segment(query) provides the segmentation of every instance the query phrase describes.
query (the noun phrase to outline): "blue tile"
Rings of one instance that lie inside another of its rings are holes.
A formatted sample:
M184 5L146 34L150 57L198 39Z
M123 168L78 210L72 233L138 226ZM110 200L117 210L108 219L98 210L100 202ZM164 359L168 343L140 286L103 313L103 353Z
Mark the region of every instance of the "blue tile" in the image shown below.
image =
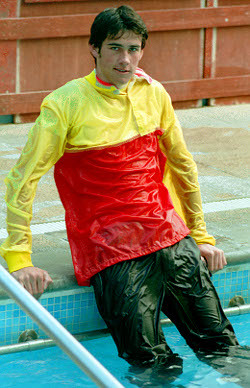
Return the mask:
M48 303L49 305L54 304L54 298L48 298Z
M67 315L69 317L73 317L73 308L69 309L68 308Z
M80 301L78 301L74 303L74 308L76 309L80 309L81 305Z
M55 303L60 303L61 299L61 297L55 297Z
M13 314L13 312L11 311L6 311L6 318L12 318Z
M3 311L7 310L6 309L6 306L4 305L0 305L0 312Z
M61 305L58 303L56 304L54 304L54 311L57 311L61 309Z
M14 304L9 304L6 306L6 310L8 310L9 311L14 309Z
M80 316L80 309L78 309L74 308L73 311L73 316Z
M81 302L80 306L81 310L83 307L83 309L87 307L87 302L85 301L83 302Z
M54 317L57 319L60 318L61 314L61 311L57 311L54 313Z
M73 324L72 331L73 329L73 333L79 333L79 324Z
M20 310L14 310L13 315L15 317L19 317L20 313Z
M62 325L66 325L67 319L65 318L60 318L60 322Z
M47 307L49 308L47 309L50 313L53 312L54 308L54 307L55 306L51 305Z

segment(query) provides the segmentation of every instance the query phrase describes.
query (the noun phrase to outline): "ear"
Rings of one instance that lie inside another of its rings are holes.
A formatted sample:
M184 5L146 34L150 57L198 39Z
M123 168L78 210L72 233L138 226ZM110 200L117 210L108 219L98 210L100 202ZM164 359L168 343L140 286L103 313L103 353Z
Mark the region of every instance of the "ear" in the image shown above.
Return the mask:
M93 45L90 45L89 43L89 49L92 56L97 59L99 56L99 49L97 48Z

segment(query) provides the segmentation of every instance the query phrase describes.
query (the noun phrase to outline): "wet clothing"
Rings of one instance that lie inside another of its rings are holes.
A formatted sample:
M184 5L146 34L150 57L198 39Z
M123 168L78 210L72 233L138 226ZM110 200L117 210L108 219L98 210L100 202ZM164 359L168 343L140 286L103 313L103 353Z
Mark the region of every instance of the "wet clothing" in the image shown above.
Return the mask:
M17 164L11 171L5 181L7 188L6 200L7 204L7 219L9 236L0 249L0 254L6 259L10 272L32 265L31 258L31 238L30 223L32 216L32 205L38 181L56 163L55 174L61 198L66 209L67 230L77 278L80 285L89 284L89 278L105 266L111 265L118 261L149 253L178 241L188 233L188 229L198 244L206 243L215 244L215 240L207 233L203 215L196 166L191 155L187 150L179 123L175 115L170 99L163 86L139 69L126 88L119 90L114 86L101 83L93 72L86 77L74 80L56 90L44 99L41 108L41 113L29 135L28 141ZM91 230L87 236L84 229L85 221ZM75 183L69 179L73 169L77 169L74 173ZM104 169L102 174L100 169L102 162ZM186 227L175 210L186 223ZM132 157L138 155L138 162ZM68 199L72 212L67 206ZM151 184L149 182L151 175L153 180ZM162 185L162 179L168 190ZM96 205L100 199L102 205Z
M83 151L79 153L65 153L55 166L55 179L60 196L65 209L66 217L67 232L77 279L79 285L89 285L89 280L92 276L105 268L122 261L145 255L176 243L188 234L189 230L175 210L167 189L162 181L164 168L166 159L159 147L158 138L161 134L160 130L142 137L138 137L123 144L102 149Z
M174 354L167 344L160 326L160 312L165 313L177 327L189 346L196 351L217 349L221 346L237 345L238 343L231 325L223 311L216 291L210 279L209 271L200 259L200 252L192 237L188 236L170 247L165 248L157 252L132 260L121 262L102 271L92 278L98 309L107 325L118 348L119 356L125 359L132 364L150 365L154 363L167 364Z
M214 238L207 233L203 215L196 166L191 155L187 150L180 125L174 113L170 99L163 86L138 70L125 89L120 90L111 85L104 84L96 78L95 71L86 77L72 81L47 96L42 104L41 113L29 135L28 141L17 164L6 179L7 191L6 199L8 210L7 217L9 237L0 248L0 253L7 261L10 272L32 265L30 223L32 216L32 204L38 180L55 164L55 179L66 214L66 224L76 277L80 285L89 285L92 278L99 310L107 324L118 347L119 355L132 363L156 363L171 364L175 357L166 342L159 324L159 316L161 309L173 321L190 346L198 349L218 343L237 344L231 325L224 315L206 269L200 260L199 251L193 239L199 244L206 243L215 244Z

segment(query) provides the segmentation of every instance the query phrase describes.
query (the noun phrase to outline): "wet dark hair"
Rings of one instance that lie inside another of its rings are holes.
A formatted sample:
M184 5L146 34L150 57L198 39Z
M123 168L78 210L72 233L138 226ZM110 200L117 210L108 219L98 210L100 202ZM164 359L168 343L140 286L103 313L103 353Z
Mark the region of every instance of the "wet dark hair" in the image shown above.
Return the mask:
M91 33L89 43L94 46L100 50L102 46L103 41L107 38L112 38L117 37L120 32L120 37L127 31L131 31L138 35L142 35L142 41L141 48L143 49L145 45L148 35L147 29L143 21L139 15L131 7L124 5L117 8L108 8L103 11L97 15L91 27Z

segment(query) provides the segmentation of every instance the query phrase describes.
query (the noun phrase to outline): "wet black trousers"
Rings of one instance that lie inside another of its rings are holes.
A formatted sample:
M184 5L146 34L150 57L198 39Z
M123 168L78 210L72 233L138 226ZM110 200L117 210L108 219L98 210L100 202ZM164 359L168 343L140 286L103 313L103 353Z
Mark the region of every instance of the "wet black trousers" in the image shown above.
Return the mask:
M200 258L200 251L192 238L188 236L172 246L148 255L116 264L103 270L92 278L92 284L94 288L97 304L100 313L106 323L117 346L119 355L133 365L145 365L159 362L164 363L173 358L173 353L167 344L160 323L160 311L164 312L176 326L188 345L196 351L209 350L214 350L220 346L238 345L233 329L223 311L216 291L210 279L210 273Z

